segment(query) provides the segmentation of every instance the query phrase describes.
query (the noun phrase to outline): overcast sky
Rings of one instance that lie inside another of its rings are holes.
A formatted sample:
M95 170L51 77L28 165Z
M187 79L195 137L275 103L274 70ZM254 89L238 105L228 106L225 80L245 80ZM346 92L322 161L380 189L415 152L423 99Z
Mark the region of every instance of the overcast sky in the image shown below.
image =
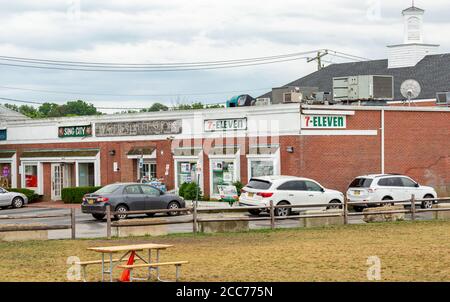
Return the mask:
M260 57L326 48L374 59L386 58L386 45L402 43L403 29L401 11L411 5L411 1L405 0L334 1L330 0L213 0L117 0L101 1L93 0L69 1L65 0L15 1L0 0L0 56L11 56L58 60L137 63L186 62ZM62 103L68 100L83 99L99 106L132 107L150 106L155 101L171 104L198 101L209 103L222 102L241 91L256 97L272 87L280 86L314 71L317 65L302 60L263 66L204 71L156 73L119 73L42 70L0 66L0 97ZM450 52L450 40L446 36L450 29L450 7L448 0L416 1L416 6L425 9L425 42L441 44L441 52ZM163 95L152 97L81 95L75 93L57 94L1 88L5 86L30 89L124 95L134 94ZM330 54L325 60L331 62L343 62ZM192 96L195 92L206 95ZM226 92L218 94L207 93Z

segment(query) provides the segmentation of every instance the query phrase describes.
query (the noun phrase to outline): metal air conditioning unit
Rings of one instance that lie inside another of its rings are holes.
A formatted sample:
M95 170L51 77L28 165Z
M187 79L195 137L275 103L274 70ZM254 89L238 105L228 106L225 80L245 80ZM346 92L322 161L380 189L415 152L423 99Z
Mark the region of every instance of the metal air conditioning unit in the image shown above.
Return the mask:
M376 101L390 101L394 99L394 81L393 76L385 75L357 75L359 76L333 77L333 96L334 100L341 101L375 100Z
M318 91L318 87L307 87L285 86L287 87L273 88L272 93L271 103L273 104L294 103L298 103L307 100L312 99L313 94Z
M269 98L257 98L254 105L257 106L267 106L271 104L271 99Z
M436 104L440 106L450 106L450 92L440 92L436 94Z

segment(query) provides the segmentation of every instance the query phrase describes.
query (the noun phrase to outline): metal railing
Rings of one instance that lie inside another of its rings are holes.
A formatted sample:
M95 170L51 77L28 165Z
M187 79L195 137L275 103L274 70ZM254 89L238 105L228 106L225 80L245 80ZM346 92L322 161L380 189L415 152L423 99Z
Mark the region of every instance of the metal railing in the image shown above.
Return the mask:
M4 225L0 225L0 232L28 231L49 230L56 230L71 229L71 239L76 239L76 220L75 209L70 209L70 213L52 214L24 215L13 215L15 216L7 215L0 215L0 220L21 220L25 219L29 220L40 219L53 218L70 217L70 224L66 225L30 225L22 224Z
M193 202L193 206L188 208L176 209L151 210L120 212L112 212L110 206L107 206L106 212L107 228L107 238L111 239L111 228L116 227L149 226L183 224L192 224L192 229L193 233L198 233L198 223L207 222L246 221L270 221L270 229L275 229L277 221L292 219L313 218L319 218L342 217L345 225L349 224L349 217L360 216L365 216L385 214L392 214L411 213L411 221L415 221L417 217L417 213L446 211L450 211L450 208L444 208L416 209L417 204L421 205L424 202L431 202L435 203L450 202L450 197L443 198L417 199L413 194L410 200L391 200L377 201L349 202L346 198L343 203L326 203L295 205L274 205L272 200L269 206L248 206L213 208L198 208L196 202ZM192 213L192 218L188 218L183 220L169 221L155 221L149 220L144 222L134 223L130 220L125 223L112 222L113 216L120 214L132 215L141 214L147 214L170 213ZM261 217L257 216L253 217L226 217L204 218L199 217L198 213L229 212L246 212L251 210L268 212L269 216ZM411 209L378 211L374 212L349 212L349 206L365 205L392 205L396 205L410 206ZM341 210L331 212L327 211L317 214L302 214L286 216L276 216L276 209L302 209L319 208Z

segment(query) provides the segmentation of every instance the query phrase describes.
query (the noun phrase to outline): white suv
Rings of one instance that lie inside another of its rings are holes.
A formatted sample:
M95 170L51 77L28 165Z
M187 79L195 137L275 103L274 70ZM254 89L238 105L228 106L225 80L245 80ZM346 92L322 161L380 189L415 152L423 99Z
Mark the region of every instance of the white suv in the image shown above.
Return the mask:
M408 176L392 174L376 174L374 175L368 175L355 178L348 188L347 197L350 202L379 201L392 200L397 201L401 200L402 201L411 199L414 194L416 199L422 199L437 198L437 193L432 187L422 186ZM428 200L421 203L421 208L431 208L433 204L433 200ZM355 211L361 211L368 205L354 206Z
M327 189L322 186L317 182L311 179L288 176L265 176L263 177L252 178L246 186L242 190L239 202L239 206L269 206L272 199L274 205L296 205L319 204L332 204L328 207L318 207L319 209L334 208L339 208L344 200L344 194L338 191ZM288 208L277 208L274 215L281 216L289 216L292 210ZM250 213L254 215L260 214L261 210L251 210ZM298 211L296 208L294 211Z

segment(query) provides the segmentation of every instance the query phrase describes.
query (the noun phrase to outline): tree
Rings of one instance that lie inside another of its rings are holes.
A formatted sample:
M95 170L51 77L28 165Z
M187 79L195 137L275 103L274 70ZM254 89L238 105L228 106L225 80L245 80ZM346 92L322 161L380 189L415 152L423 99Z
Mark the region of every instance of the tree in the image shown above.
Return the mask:
M140 113L141 112L153 112L164 111L168 111L169 109L166 105L159 103L155 103L150 107L145 109L141 109Z
M78 101L70 101L60 107L61 116L82 116L97 115L101 114L101 113L97 111L93 104L89 104L84 101L80 100L76 100Z
M56 117L61 116L60 107L59 105L54 103L50 103L46 102L39 107L38 110L42 116L47 117Z

